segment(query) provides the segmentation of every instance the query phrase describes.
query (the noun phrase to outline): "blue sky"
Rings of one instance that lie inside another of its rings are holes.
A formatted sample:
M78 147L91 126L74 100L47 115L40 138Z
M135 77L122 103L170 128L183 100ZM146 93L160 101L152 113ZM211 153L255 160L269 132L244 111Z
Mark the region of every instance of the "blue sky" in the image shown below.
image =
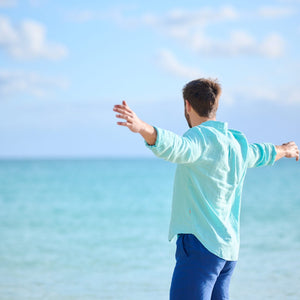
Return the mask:
M300 68L300 0L250 1L150 1L88 1L0 0L0 157L86 157L103 156L140 157L153 155L144 146L142 138L117 125L112 109L113 105L125 99L141 118L154 125L182 134L188 129L183 114L182 86L190 80L200 77L218 78L223 90L217 119L221 121L227 121L230 127L243 131L251 142L271 142L278 144L291 140L300 144L299 122L300 94L300 78L298 73Z

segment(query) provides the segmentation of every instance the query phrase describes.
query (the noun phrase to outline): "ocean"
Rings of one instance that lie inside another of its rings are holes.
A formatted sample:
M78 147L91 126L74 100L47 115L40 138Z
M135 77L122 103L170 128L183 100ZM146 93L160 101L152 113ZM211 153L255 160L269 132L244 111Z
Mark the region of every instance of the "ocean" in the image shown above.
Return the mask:
M170 217L174 174L176 165L155 158L151 159L96 159L0 160L0 300L34 299L61 300L117 299L128 300L153 300L168 299L170 283L175 262L175 238L171 243L167 240ZM293 160L282 159L273 166L248 170L243 191L241 218L241 247L239 260L231 284L231 300L300 299L300 163Z

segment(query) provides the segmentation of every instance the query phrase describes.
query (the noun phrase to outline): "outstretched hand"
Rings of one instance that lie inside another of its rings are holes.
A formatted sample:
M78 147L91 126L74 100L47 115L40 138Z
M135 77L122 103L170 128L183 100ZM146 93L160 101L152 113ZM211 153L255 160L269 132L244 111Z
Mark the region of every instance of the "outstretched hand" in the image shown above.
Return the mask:
M121 122L117 122L118 125L128 127L132 132L139 133L145 140L149 145L154 145L156 141L157 135L157 133L154 127L146 123L137 117L137 116L134 111L130 109L126 102L127 101L122 101L122 105L116 105L114 106L113 111L117 112L116 117L124 120L126 120Z
M295 142L291 141L293 142L284 143L282 146L285 148L286 153L285 157L289 158L293 158L295 157L297 162L298 160L299 162L299 151L298 147Z
M276 146L275 145L277 154L275 160L276 160L280 159L284 157L289 158L296 158L296 161L299 161L299 151L298 147L295 142L291 141L292 142L285 143L279 146Z
M118 125L128 127L131 131L136 133L140 133L143 128L145 123L137 117L137 116L134 111L130 109L126 102L127 101L122 101L122 105L115 105L113 109L115 112L119 112L116 115L117 118L120 118L125 120L125 122L117 122Z

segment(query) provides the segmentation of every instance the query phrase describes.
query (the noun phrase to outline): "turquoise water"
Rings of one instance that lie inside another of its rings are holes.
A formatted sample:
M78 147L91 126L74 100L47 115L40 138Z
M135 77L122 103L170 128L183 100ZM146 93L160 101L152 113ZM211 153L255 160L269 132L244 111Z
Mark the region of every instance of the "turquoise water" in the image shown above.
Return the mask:
M134 300L167 299L174 265L175 241L169 243L167 239L175 165L157 159L133 160L114 160L89 159L81 160L1 160L0 166L0 300L27 299L123 299ZM232 300L289 299L300 299L300 195L299 191L300 173L300 164L289 160L281 160L275 166L249 170L244 187L242 211L240 258L232 281L231 292Z

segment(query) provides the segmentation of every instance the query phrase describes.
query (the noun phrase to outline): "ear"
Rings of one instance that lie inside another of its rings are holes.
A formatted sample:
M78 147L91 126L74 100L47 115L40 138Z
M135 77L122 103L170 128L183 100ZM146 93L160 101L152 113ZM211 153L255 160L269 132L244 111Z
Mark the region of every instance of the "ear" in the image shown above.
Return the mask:
M191 106L189 102L187 101L189 100L185 100L185 104L187 112L191 112L192 107Z

